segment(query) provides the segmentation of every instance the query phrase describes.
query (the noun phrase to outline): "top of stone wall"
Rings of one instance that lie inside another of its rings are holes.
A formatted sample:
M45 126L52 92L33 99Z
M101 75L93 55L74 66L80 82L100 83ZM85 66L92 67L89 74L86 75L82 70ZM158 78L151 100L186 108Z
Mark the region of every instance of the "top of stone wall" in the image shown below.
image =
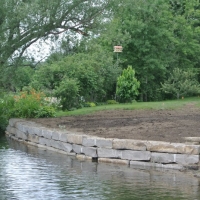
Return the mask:
M105 138L97 137L79 133L74 133L69 131L65 131L57 129L50 129L42 126L34 122L28 121L24 119L16 119L14 118L9 120L9 126L17 128L21 131L28 132L35 135L42 136L49 139L61 139L67 142L71 143L78 144L88 147L92 147L107 148L119 150L127 150L144 151L159 152L164 153L187 154L191 154L196 155L200 154L200 145L192 145L181 143L173 143L161 141L136 140L128 139Z

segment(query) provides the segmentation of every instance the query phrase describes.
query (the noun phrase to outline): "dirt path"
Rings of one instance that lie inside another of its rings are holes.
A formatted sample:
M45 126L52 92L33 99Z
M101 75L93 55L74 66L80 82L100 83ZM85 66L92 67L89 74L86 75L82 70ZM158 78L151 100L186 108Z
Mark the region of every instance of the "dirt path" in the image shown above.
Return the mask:
M32 119L32 120L44 125L44 126L53 128L57 128L61 127L75 132L80 132L85 134L108 138L134 139L149 140L161 141L176 142L185 142L183 137L200 137L200 108L195 107L195 105L189 104L183 108L175 110L122 110L102 111L92 114L83 116L67 117L56 118Z

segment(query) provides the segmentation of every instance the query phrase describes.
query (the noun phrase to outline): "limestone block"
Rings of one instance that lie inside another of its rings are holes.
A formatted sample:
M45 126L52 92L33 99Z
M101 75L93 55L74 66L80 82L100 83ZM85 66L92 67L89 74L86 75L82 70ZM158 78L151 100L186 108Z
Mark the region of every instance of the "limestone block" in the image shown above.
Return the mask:
M6 129L6 131L13 135L17 134L16 133L16 131L17 129L9 125L8 125Z
M167 142L153 141L149 141L145 144L147 145L147 149L148 151L157 152L175 153L186 154L191 154L198 155L200 152L200 145L188 145L180 143L171 143Z
M96 139L97 137L84 136L82 141L82 145L87 147L91 147L96 146Z
M25 124L22 122L16 122L15 124L15 128L16 128L21 131L24 132L24 128Z
M71 152L72 150L72 144L63 142L60 142L62 149L63 150L67 152Z
M146 169L157 168L170 169L174 169L181 170L185 168L181 165L177 164L166 164L156 163L148 162L134 161L130 161L130 166L131 168L140 169Z
M194 164L199 163L199 155L195 155L181 154L177 154L176 157L176 163L183 164L183 165Z
M61 134L61 132L57 131L53 131L52 134L52 139L56 140L60 140Z
M113 149L99 148L97 148L97 154L99 158L121 158L122 152L123 151Z
M35 135L29 134L27 136L27 140L28 140L34 143L39 143L39 137Z
M93 147L83 147L82 152L83 153L87 156L95 158L97 157L97 149Z
M60 141L67 142L68 142L67 137L67 133L63 132L61 132L60 139Z
M51 139L52 137L52 131L49 129L42 129L42 135L44 138Z
M127 160L117 159L103 158L99 158L98 161L100 163L109 163L118 164L129 165L129 161Z
M176 161L176 154L160 153L151 153L151 162L160 163L175 163Z
M42 131L44 127L32 127L33 134L34 134L38 136L42 136Z
M52 140L51 141L51 147L55 147L54 148L62 150L62 145L60 141Z
M17 122L24 122L25 120L24 119L16 118L13 118L9 119L9 125L13 127L14 127Z
M16 128L16 132L15 136L18 138L25 140L27 140L27 134L26 134L23 132L17 129Z
M147 148L145 142L141 140L135 140L119 139L114 139L113 142L113 148L116 149L128 149L133 150L146 151Z
M82 154L83 152L83 146L74 144L72 146L73 151L78 154Z
M100 148L112 148L113 139L109 138L97 138L96 141L96 146Z
M123 152L122 150L122 154L121 158L123 159L132 160L138 160L149 161L151 157L151 153L148 151L136 151L128 150L124 150Z
M82 154L77 154L76 157L77 159L83 161L88 160L92 160L92 157L87 156Z
M29 125L23 125L23 131L26 133L30 134L34 134L34 127Z
M83 138L82 145L85 146L89 147L93 147L96 146L94 147L107 148L112 148L112 143L113 139L107 138L109 139L97 137L85 136Z
M75 134L68 134L67 137L67 142L74 144L80 144L81 146L82 143L83 135Z
M39 144L49 146L50 148L51 144L51 140L43 137L39 137Z

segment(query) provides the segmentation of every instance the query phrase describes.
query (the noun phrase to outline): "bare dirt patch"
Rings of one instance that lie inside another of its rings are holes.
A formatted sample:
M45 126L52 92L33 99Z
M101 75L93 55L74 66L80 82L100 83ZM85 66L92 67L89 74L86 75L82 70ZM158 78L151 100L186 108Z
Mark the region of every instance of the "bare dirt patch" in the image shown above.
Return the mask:
M200 137L200 108L195 107L195 105L189 104L184 107L180 109L170 110L120 110L102 111L94 113L89 115L68 117L51 118L35 119L30 120L41 124L46 127L53 128L57 128L61 127L70 131L82 133L89 135L97 136L107 138L133 139L148 140L160 141L175 142L185 142L184 137Z

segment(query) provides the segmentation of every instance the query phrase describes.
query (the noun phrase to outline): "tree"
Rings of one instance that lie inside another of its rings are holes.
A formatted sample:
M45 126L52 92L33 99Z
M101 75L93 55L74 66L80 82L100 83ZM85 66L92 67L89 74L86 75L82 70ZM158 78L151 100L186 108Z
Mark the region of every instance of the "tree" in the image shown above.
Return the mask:
M0 3L0 66L8 61L11 62L11 58L15 57L20 58L28 47L30 46L41 38L46 39L50 37L56 38L60 34L65 32L69 33L70 31L84 35L88 35L89 31L93 29L98 25L101 20L101 15L107 12L106 8L109 4L109 0L55 0L49 0L48 2L45 0L39 0L35 1L27 0L1 0Z
M140 84L135 77L135 72L132 68L132 66L128 66L128 68L123 70L122 74L119 78L118 76L117 83L116 94L119 99L120 102L130 102L139 94L138 89L140 85Z
M174 95L178 100L180 97L181 96L186 96L190 95L199 94L200 92L200 86L195 76L196 76L194 72L190 71L184 71L181 69L177 68L176 67L170 75L167 81L166 81L162 84L162 90L165 94L166 93Z
M74 79L70 79L66 77L60 82L60 83L58 87L56 87L55 94L55 96L61 99L61 103L63 111L64 110L72 108L73 106L77 106L78 105L77 101L79 100L77 99L79 94L79 87L78 82Z

